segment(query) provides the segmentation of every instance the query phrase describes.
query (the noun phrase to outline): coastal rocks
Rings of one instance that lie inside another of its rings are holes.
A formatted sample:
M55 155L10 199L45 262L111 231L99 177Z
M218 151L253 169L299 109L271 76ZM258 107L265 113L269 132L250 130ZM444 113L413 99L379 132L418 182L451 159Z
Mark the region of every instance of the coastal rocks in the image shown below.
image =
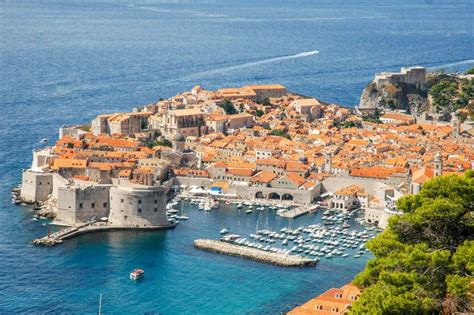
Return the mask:
M394 84L389 84L382 87L378 88L375 82L370 82L365 88L362 93L358 109L362 112L374 112L388 110L403 110L410 114L418 116L427 111L428 107L427 92L414 85L402 83Z
M32 241L32 244L36 246L45 246L50 247L54 246L63 242L62 240L58 240L53 238L43 238L39 239L36 239Z
M54 219L56 216L57 211L54 210L57 209L57 200L53 198L50 198L45 201L36 209L34 210L37 210L37 215L41 217L44 217L50 219Z
M203 239L198 239L194 241L194 246L199 249L234 256L241 257L278 266L287 267L315 266L316 261L311 259L296 255L290 255L278 253L272 253L263 251L258 249L235 245L220 241Z

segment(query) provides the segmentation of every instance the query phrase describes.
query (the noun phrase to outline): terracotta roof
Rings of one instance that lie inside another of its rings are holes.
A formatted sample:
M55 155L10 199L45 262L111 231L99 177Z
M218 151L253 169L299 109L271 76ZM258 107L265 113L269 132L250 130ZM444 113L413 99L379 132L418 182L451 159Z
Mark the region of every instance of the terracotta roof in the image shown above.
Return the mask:
M245 176L249 177L253 175L254 172L253 169L243 168L230 168L226 171L229 173L233 175L241 176Z
M267 170L263 170L258 173L250 179L250 182L267 183L271 182L271 181L277 177L277 175L272 172Z
M256 164L259 165L268 165L275 166L280 168L284 168L286 164L286 162L281 160L275 159L258 159L260 160L256 160Z
M71 159L64 159L58 158L54 160L52 168L54 170L58 170L62 168L74 168L85 169L87 165L87 161L85 160Z
M336 195L351 195L359 193L364 191L364 188L358 185L352 185L342 188L335 192Z

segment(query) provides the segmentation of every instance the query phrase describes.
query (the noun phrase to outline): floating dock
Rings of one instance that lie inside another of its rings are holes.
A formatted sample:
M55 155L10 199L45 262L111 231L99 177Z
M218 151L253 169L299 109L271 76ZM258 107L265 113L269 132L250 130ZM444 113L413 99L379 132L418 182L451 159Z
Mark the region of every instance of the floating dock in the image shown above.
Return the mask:
M194 246L199 249L233 256L241 257L278 266L289 267L293 267L312 266L316 265L316 261L302 256L268 252L258 249L237 245L236 245L221 241L205 239L198 239L194 241Z

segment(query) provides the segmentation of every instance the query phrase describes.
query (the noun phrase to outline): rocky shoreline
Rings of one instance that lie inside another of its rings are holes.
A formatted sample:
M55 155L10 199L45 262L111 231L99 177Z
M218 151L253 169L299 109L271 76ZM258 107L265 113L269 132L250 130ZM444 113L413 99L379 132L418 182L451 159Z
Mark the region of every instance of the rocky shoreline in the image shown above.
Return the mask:
M199 249L227 255L240 257L250 259L256 261L284 267L295 267L312 266L316 265L316 261L311 259L296 255L290 255L278 253L270 253L258 249L241 246L215 240L203 239L198 239L194 241L194 246Z
M41 201L35 202L30 202L26 201L21 198L21 186L19 185L11 190L12 203L19 205L30 205L35 213L34 217L41 219L53 219L56 217L56 213L54 210L57 206L57 199L50 198L42 202Z

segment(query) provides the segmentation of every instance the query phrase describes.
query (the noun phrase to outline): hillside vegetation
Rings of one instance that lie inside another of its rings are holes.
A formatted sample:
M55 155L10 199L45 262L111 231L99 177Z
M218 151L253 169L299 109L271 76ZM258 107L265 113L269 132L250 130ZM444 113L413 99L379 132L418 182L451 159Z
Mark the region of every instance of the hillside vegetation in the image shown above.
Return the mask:
M351 314L449 314L473 311L474 255L474 171L468 171L464 177L453 175L434 178L425 184L419 194L405 196L398 201L398 208L403 211L402 215L392 217L386 230L366 245L374 253L375 258L369 261L364 271L356 276L354 283L364 289L360 299L353 304Z

